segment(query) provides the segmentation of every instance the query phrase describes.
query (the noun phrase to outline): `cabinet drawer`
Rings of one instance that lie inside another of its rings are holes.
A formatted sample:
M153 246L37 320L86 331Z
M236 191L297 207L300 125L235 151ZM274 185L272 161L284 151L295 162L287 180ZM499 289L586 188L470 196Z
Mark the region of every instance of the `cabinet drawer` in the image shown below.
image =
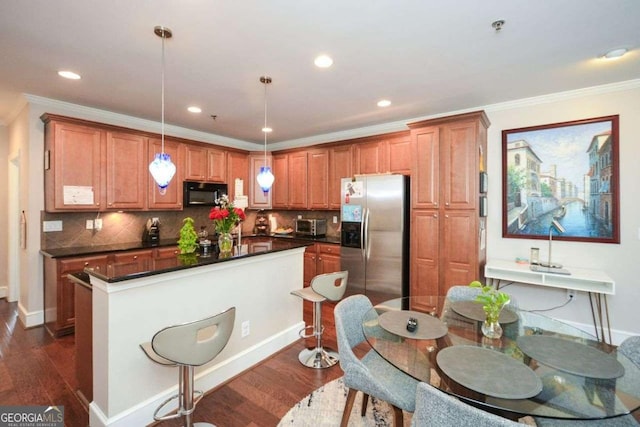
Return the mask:
M107 264L107 256L106 255L102 256L86 257L81 258L63 259L59 260L59 272L61 275L73 272L79 272L84 270L84 268L92 268L99 271L105 269Z
M318 252L322 254L330 254L339 255L340 253L340 246L337 244L317 244L318 248Z
M166 259L175 258L179 253L179 249L175 246L171 246L173 247L168 247L158 248L154 249L154 253L153 258L156 259Z
M128 251L124 253L119 253L114 255L113 258L115 263L128 263L133 262L144 259L152 259L152 250L140 250L138 251Z

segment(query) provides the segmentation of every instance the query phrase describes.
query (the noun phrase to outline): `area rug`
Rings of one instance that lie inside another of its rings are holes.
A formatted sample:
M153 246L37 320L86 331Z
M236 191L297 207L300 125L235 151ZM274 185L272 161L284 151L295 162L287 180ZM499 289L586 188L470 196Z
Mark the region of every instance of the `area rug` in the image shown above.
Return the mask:
M317 389L296 404L281 420L277 427L324 426L339 426L348 391L341 377ZM360 416L362 400L362 394L358 392L349 420L349 426L358 427L381 427L393 425L393 409L387 402L371 397L367 406L367 410L365 418ZM409 427L412 414L404 412L404 426Z

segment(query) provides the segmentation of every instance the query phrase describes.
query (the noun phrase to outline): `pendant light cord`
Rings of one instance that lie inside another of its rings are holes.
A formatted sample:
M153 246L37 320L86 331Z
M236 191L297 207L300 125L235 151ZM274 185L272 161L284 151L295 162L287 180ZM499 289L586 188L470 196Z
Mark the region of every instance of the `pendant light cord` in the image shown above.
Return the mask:
M162 39L161 72L161 152L164 156L164 146L165 132L164 128L165 122L165 42L166 36L164 31L162 35Z
M268 83L269 82L265 81L264 86L264 126L263 130L264 136L264 165L266 168L267 164L266 158L267 144L267 134L268 132L266 131L267 127L267 87Z

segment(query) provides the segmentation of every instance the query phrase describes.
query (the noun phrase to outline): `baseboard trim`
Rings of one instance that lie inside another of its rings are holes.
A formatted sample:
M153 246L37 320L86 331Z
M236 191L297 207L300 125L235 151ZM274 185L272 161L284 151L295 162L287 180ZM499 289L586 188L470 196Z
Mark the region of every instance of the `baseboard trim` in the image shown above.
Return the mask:
M44 324L44 314L43 310L40 310L32 312L28 312L22 304L18 301L18 316L21 322L25 328L30 328Z
M611 334L612 344L618 345L627 338L638 334L630 332L615 329L611 328ZM590 323L587 324L561 319L558 320L562 322L568 324L577 328L594 336L596 336L596 331L594 325ZM607 343L609 340L608 333L605 329L605 336Z
M298 331L304 326L304 322L300 322L243 351L212 366L196 375L196 390L208 391L229 380L299 339ZM134 425L147 425L153 421L153 412L163 401L177 392L177 384L153 397L109 418L105 416L104 411L93 401L89 406L90 426L95 427L126 427Z
M0 286L0 298L4 298L7 297L8 293L8 287L6 286Z

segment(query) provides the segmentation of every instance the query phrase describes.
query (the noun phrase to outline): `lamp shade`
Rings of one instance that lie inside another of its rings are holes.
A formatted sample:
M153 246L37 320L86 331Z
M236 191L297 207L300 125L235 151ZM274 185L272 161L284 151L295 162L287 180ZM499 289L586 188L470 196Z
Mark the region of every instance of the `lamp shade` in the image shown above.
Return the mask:
M167 186L175 174L176 170L176 166L172 162L169 154L162 152L164 153L156 153L153 161L149 165L149 170L151 174L158 186L160 194L165 194Z
M262 166L258 175L257 176L257 181L264 193L268 193L274 181L274 177L269 166Z

